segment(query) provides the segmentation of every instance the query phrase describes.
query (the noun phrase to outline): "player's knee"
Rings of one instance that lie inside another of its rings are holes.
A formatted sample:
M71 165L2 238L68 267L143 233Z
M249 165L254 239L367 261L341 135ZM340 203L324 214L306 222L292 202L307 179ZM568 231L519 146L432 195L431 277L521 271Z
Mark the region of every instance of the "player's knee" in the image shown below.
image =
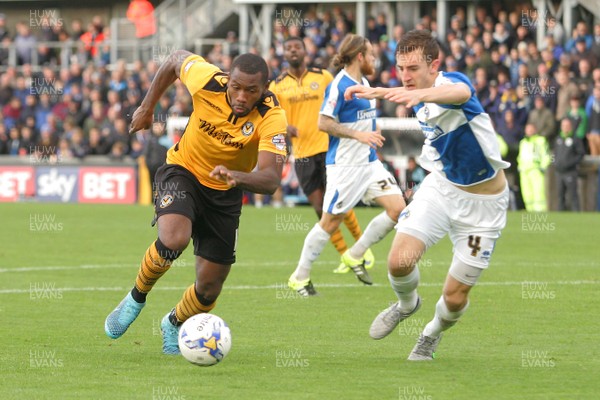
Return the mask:
M187 247L192 235L192 221L187 216L176 214L166 214L158 218L158 236L161 242L170 250L182 252Z
M182 251L171 248L164 244L160 238L160 236L155 242L155 246L159 256L166 260L171 261L171 262L175 260L181 255Z
M405 276L409 274L413 270L415 265L415 261L410 259L406 257L402 254L398 252L390 252L388 259L388 270L391 275L397 277Z
M400 201L392 203L386 210L388 217L397 222L400 215L402 211L406 206L406 205L403 199L400 199Z
M444 301L448 310L452 312L456 312L462 310L468 302L468 294L464 292L460 291L452 291L444 290L443 297L444 295Z
M337 230L343 220L344 216L342 215L337 215L331 216L331 214L328 218L322 217L320 220L319 224L324 231L330 234L331 234Z
M393 208L386 211L386 212L389 218L396 222L397 222L400 214L402 210L401 208Z
M195 289L201 303L206 305L214 303L220 295L222 287L222 282L201 282L197 281L195 285Z
M190 236L183 232L174 231L165 233L159 232L159 238L163 245L167 248L175 252L182 252L187 246L190 240Z

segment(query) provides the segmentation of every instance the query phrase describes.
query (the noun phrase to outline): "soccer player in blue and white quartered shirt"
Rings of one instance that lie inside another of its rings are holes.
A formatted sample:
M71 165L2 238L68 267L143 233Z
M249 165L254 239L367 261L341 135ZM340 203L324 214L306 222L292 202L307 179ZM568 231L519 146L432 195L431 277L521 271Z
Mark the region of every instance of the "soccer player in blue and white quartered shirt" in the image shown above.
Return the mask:
M417 293L419 274L417 263L425 250L448 234L453 244L453 257L441 297L436 305L434 318L425 327L410 355L408 360L431 360L440 341L442 332L455 324L468 307L468 294L483 270L487 268L497 239L505 225L509 198L508 186L503 170L510 165L501 159L499 148L491 121L476 98L474 89L467 77L460 73L439 72L439 46L429 31L415 30L405 34L398 44L396 53L398 72L404 86L399 88L367 88L355 86L346 90L345 98L383 98L413 107L426 138L419 161L423 167L431 172L422 183L412 202L401 214L388 260L388 274L391 285L399 300L378 315L372 323L370 334L374 339L380 339L392 332L399 323L415 313L421 307L421 300Z
M347 35L340 45L338 52L333 62L335 67L344 67L327 88L319 120L319 129L331 135L326 160L327 179L323 205L323 213L320 220L307 235L296 270L290 277L288 285L305 297L316 294L310 278L312 264L320 254L332 233L338 228L344 217L361 199L366 203L374 202L386 209L371 221L358 241L342 255L341 261L355 273L358 279L365 284L373 284L364 266L364 253L372 245L378 242L393 229L405 204L402 193L395 180L378 159L375 152L376 147L382 146L384 138L376 129L375 122L376 113L374 100L356 99L344 100L344 93L347 87L358 85L369 85L364 76L373 73L374 58L371 45L367 39L357 35Z

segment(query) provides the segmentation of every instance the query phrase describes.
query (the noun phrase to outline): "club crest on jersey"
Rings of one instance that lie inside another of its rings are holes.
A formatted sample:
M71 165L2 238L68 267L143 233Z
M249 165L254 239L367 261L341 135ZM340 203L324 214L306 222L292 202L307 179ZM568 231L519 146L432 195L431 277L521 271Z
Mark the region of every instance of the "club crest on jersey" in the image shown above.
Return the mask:
M404 209L399 216L398 220L401 220L406 219L410 217L410 210Z
M248 121L243 125L241 129L244 136L251 136L254 131L254 126L252 122Z
M285 137L283 134L278 134L272 138L272 142L275 146L277 150L283 150L286 148L286 144Z
M319 84L316 82L311 82L310 87L313 90L317 90L319 88Z
M162 196L162 198L159 207L161 208L165 208L172 204L174 199L173 200L173 196L169 194Z

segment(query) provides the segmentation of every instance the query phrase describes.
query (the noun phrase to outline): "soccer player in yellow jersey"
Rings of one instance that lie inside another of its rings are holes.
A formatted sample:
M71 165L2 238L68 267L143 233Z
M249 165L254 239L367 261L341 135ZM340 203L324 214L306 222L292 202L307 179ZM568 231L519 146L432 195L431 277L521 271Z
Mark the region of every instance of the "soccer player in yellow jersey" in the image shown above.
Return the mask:
M236 241L241 211L243 190L271 195L279 185L286 152L285 148L286 118L275 97L268 89L268 67L261 57L250 54L242 54L233 61L230 74L225 73L199 56L179 49L161 65L141 105L133 115L130 132L149 128L153 120L153 109L165 90L178 78L185 84L193 99L193 111L181 140L168 151L166 164L157 171L155 178L155 207L158 226L158 239L151 244L144 256L133 288L105 321L105 333L115 339L122 336L144 307L147 295L157 280L163 275L192 239L196 258L196 281L184 292L182 300L161 320L164 354L178 354L178 332L180 324L195 314L208 312L214 307L235 258Z
M306 50L302 39L298 37L290 37L284 43L284 59L289 65L288 70L271 83L269 89L276 94L281 106L285 110L288 123L287 134L291 138L295 169L302 189L320 219L323 211L323 200L326 184L326 173L325 160L329 142L329 135L318 128L319 113L323 102L326 87L333 81L333 77L328 70L317 68L307 68L305 60ZM350 210L344 218L344 222L356 241L362 233L354 211ZM348 248L340 229L336 229L329 239L341 256ZM374 257L372 252L369 248L365 253L365 267L369 270L374 264ZM333 272L340 273L347 273L350 269L342 262Z

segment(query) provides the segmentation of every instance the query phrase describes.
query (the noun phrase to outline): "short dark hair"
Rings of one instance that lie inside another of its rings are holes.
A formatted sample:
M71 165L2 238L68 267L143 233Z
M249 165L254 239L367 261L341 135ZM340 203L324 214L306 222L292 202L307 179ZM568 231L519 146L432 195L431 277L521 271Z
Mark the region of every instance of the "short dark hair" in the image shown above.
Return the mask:
M403 35L397 45L396 52L396 57L416 51L420 51L425 58L428 65L439 57L439 45L429 30L411 30Z
M262 75L262 83L266 84L269 76L269 72L267 64L263 58L257 55L249 53L245 53L238 56L233 60L231 67L231 72L233 72L236 68L240 71L251 75L259 73Z

